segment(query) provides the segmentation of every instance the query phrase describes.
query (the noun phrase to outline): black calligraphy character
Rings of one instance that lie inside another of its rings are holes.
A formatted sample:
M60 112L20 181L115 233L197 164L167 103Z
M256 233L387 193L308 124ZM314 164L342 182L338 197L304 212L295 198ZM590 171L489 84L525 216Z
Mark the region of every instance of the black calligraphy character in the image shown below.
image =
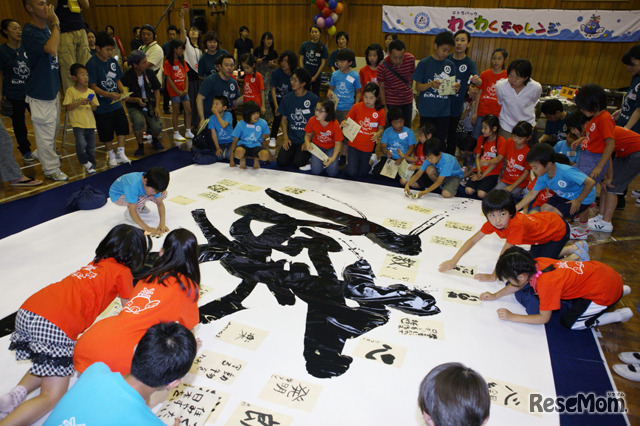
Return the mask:
M512 392L512 393L506 396L504 401L504 405L509 405L509 399L511 399L511 397L515 397L513 399L514 406L515 404L516 406L520 404L520 401L518 401L517 396L518 393L513 391L510 387L505 385L505 386L508 390Z
M376 357L374 355L382 352L386 352L391 349L393 348L387 344L383 344L383 348L382 349L378 349L371 351L365 355L365 358L370 359L376 360ZM392 365L395 360L395 356L393 354L389 353L388 354L384 354L380 356L380 360L384 362L385 364Z
M297 385L299 386L293 386L291 391L286 396L292 398L292 402L303 402L305 397L307 396L309 392L308 388L301 385Z
M390 266L399 266L407 268L411 268L416 264L416 260L407 257L399 256L392 256Z
M246 426L260 425L261 426L273 426L278 425L281 423L276 421L271 414L265 413L249 410L245 411L246 418L240 421L241 425ZM257 423L252 422L255 420ZM252 423L248 423L249 420Z

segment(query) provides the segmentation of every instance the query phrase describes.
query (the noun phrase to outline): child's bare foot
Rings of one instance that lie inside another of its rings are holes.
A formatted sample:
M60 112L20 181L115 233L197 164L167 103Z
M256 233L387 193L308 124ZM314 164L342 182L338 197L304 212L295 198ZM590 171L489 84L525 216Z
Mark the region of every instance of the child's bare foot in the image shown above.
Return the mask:
M239 163L239 164L240 169L244 169L248 168L246 166L246 159L244 158L242 158Z
M253 162L253 169L257 170L260 169L260 162L258 158L255 158Z

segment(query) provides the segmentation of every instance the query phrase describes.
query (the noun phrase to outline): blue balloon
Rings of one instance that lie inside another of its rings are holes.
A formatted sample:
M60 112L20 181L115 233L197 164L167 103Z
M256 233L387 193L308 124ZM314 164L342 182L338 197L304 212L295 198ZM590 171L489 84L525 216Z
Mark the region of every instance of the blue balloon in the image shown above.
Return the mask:
M321 14L317 14L313 17L313 21L315 25L317 23L317 19L320 17L322 17L322 15Z
M337 0L329 0L327 4L329 8L329 9L334 10L336 7L338 3Z

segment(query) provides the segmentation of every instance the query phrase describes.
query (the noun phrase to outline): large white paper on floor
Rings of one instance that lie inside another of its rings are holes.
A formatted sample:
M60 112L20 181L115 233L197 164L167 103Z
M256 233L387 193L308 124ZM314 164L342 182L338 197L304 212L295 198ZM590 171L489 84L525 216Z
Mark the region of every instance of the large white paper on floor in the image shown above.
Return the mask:
M442 313L421 318L392 309L388 323L347 342L343 353L354 358L348 370L339 377L320 379L307 374L303 352L307 304L298 298L293 306L280 306L264 284L259 284L243 304L246 309L198 327L198 335L204 342L203 349L229 358L228 368L243 362L232 383L189 374L184 381L214 390L227 398L215 409L215 424L227 424L248 406L267 410L262 414L250 412L246 418L267 420L279 416L295 425L423 424L416 402L419 383L430 369L443 362L458 361L477 370L487 378L541 392L546 397L556 396L544 327L500 321L495 310L502 306L520 314L525 312L513 297L474 305L444 300L445 289L476 295L486 290L497 291L503 283L480 283L466 277L438 273L437 266L454 255L456 249L436 241L464 241L472 235L471 227L444 225L452 221L479 228L484 221L479 202L456 198L446 200L434 193L416 200L405 197L402 189L270 170L240 170L221 163L207 166L191 166L172 172L168 199L181 195L195 201L186 205L167 201L167 226L172 229L182 227L193 231L201 244L207 243L191 216L192 209L203 208L214 226L230 239L229 228L239 217L233 209L253 202L300 219L324 220L278 204L263 191L268 187L281 192L292 185L306 191L290 195L358 216L356 209L370 220L406 235L408 230L391 228L392 223L412 223L414 228L436 215L445 218L420 235L423 253L415 257L414 269L389 269L388 252L361 235L353 238L324 228L314 230L355 247L372 266L378 287L401 283L433 294ZM91 261L96 246L112 226L124 221L124 209L109 203L100 209L69 214L0 240L0 269L3 273L0 313L3 317L15 311L35 291L66 276ZM215 261L201 264L202 284L208 288L201 305L232 292L240 281ZM547 425L559 423L557 414L531 415L497 401L491 407L490 424ZM461 265L477 265L479 272L491 272L503 242L494 236L486 237L462 259ZM8 350L9 338L0 338L0 394L11 388L29 368L29 362L17 362ZM345 245L341 253L329 253L340 279L343 268L358 259ZM214 199L200 196L225 179L241 185L230 185ZM304 251L293 259L274 251L273 260L286 259L312 264ZM373 345L385 350L368 358L360 355ZM151 398L156 409L167 394L157 393ZM251 228L257 236L266 225L253 222ZM153 239L154 251L160 249L163 239ZM383 269L395 279L380 275ZM395 353L395 357L382 357L386 352Z

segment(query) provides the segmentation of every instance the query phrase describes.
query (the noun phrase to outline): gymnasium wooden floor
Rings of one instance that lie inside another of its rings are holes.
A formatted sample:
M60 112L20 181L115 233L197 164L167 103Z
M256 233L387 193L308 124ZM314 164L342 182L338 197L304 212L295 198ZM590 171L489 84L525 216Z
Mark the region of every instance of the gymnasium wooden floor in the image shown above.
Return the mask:
M629 188L629 194L626 198L626 208L615 212L613 221L614 229L613 234L591 233L588 239L591 258L608 264L622 274L625 282L632 290L631 294L623 299L617 307L629 307L634 311L634 317L625 324L615 324L599 327L601 347L609 367L619 362L617 353L627 351L640 351L640 315L637 310L640 291L640 206L631 195L631 190L640 190L640 178L637 178ZM43 185L31 188L10 188L7 182L0 187L0 204L36 194L64 184L45 179L39 163L24 163L17 149L13 150L24 175L45 181ZM60 169L69 176L70 181L79 180L87 176L84 169L78 162L75 153L75 142L72 131L68 131L63 145L59 135L58 148L62 155ZM625 394L630 425L640 424L640 382L633 382L622 378L611 372L612 376L619 391ZM162 142L166 149L173 145L170 115L162 114L164 132ZM104 146L98 143L96 151L97 171L101 172L108 168ZM131 135L126 141L126 154L133 161L137 143ZM13 138L13 133L10 119L2 117L3 124ZM149 155L155 152L149 144L145 144L145 154ZM33 149L35 149L35 139L31 131L29 137ZM278 137L278 147L282 142L282 137Z

